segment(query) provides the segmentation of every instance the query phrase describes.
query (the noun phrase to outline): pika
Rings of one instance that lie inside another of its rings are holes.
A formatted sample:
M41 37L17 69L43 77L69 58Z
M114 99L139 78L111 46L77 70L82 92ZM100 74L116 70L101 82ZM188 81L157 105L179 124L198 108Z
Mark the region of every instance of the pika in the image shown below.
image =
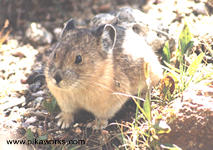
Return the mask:
M162 69L157 57L150 47L146 43L142 36L138 33L139 28L135 29L138 25L133 24L128 27L123 27L118 25L106 24L93 28L76 28L73 18L66 23L66 24L62 32L60 41L57 44L49 57L45 70L47 86L52 94L56 99L61 111L61 113L56 117L58 119L58 125L62 128L68 128L74 120L73 115L78 109L84 109L94 114L95 118L96 118L92 127L95 129L102 129L106 127L108 123L108 119L112 118L115 114L122 106L126 102L128 98L121 94L114 94L117 93L121 93L135 95L139 89L142 91L146 91L147 87L144 72L144 63L148 63L151 82L150 82L152 86L156 85L159 81L162 75Z

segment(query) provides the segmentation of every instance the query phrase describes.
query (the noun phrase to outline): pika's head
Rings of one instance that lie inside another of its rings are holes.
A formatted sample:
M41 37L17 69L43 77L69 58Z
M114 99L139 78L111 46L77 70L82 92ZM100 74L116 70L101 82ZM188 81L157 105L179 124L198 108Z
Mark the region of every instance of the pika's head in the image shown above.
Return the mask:
M94 80L95 76L103 63L109 59L109 55L111 55L112 50L114 46L116 39L116 32L115 28L111 25L107 24L108 25L103 25L95 29L76 28L74 24L74 20L70 19L66 24L61 35L61 38L53 50L50 56L47 64L45 73L48 81L54 84L60 88L65 88L76 87L82 84L86 81Z

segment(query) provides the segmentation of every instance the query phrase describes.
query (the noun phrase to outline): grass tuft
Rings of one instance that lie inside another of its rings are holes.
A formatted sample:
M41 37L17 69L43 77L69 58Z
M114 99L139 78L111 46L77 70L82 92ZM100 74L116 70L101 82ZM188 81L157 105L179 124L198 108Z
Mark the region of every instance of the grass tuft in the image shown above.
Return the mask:
M190 59L191 50L194 42L192 40L193 36L190 32L189 28L186 23L179 37L178 43L178 47L176 50L176 55L174 56L177 61L175 65L171 64L171 60L175 60L172 57L168 42L166 42L162 52L163 59L165 72L164 78L162 79L158 88L159 94L159 100L152 100L151 96L151 92L149 72L148 68L149 64L145 64L144 68L145 68L144 72L146 77L147 89L146 96L142 107L141 104L141 98L137 98L137 97L131 96L137 107L135 116L134 121L125 125L119 125L122 137L123 145L124 149L143 149L158 150L162 149L177 150L182 150L177 145L166 143L167 144L160 143L159 135L170 133L171 129L165 120L163 121L161 112L155 110L155 108L163 108L162 104L166 105L176 98L181 96L184 91L192 84L195 84L213 75L212 70L205 69L207 65L206 63L202 63L204 58L207 55L203 52ZM169 114L174 114L173 110L169 110ZM141 92L139 89L138 93L138 97L140 97ZM187 60L192 59L189 61Z

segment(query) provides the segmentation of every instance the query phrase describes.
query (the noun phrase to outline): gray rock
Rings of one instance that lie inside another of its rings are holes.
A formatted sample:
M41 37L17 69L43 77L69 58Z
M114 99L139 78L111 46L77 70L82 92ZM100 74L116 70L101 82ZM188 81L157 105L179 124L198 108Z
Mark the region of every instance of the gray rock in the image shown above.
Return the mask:
M59 40L62 32L63 30L63 28L58 28L60 27L56 28L55 28L53 32L54 32L56 39Z
M41 103L44 98L42 97L37 97L35 100L36 103Z
M37 97L41 97L45 95L45 92L41 90L39 91L35 92L37 93L32 93L32 96Z
M24 122L27 124L31 124L37 121L38 121L36 116L34 116L29 118Z
M112 14L106 13L103 13L99 14L95 16L91 19L90 26L95 27L105 24L113 24L117 21L116 17Z
M29 86L30 91L34 92L34 93L38 91L42 84L41 85L41 81L37 80L39 81L37 81Z
M213 102L212 94L213 92L212 88L210 86L211 80L203 80L202 82L195 84L191 84L183 93L181 98L176 99L168 106L163 110L164 114L161 116L164 116L164 120L166 120L168 124L171 128L171 132L167 134L162 134L159 139L163 143L172 143L178 146L183 149L188 150L212 150L213 143L209 141L213 141Z
M33 22L31 23L30 23L26 31L25 36L31 41L37 44L49 44L51 43L53 39L53 35L48 31L41 25L41 24Z
M117 11L109 13L104 13L96 15L95 17L91 19L90 26L95 27L105 24L111 24L121 26L125 28L133 27L134 24L138 24L138 28L140 28L141 33L144 38L147 44L150 45L155 52L163 48L164 44L167 40L171 40L174 41L172 37L166 32L170 31L167 29L169 28L164 26L158 21L151 16L144 13L137 9L126 7L127 8L122 8Z
M208 15L208 12L206 8L204 3L199 3L195 5L194 4L193 11L196 15Z

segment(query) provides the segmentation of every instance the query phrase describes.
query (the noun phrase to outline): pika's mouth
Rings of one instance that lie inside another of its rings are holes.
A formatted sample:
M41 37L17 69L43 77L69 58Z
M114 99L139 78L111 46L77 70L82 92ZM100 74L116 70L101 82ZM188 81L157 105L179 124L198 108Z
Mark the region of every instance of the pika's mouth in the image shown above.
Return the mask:
M63 79L62 74L60 72L56 72L51 76L52 82L52 83L56 85L57 87L61 88L61 84Z
M57 85L62 81L62 77L60 73L58 71L53 77L55 80Z
M58 71L56 71L52 76L53 83L57 86L61 88L65 88L69 86L69 87L73 85L77 80L79 76L78 75L78 74L72 71L68 70L64 72Z

